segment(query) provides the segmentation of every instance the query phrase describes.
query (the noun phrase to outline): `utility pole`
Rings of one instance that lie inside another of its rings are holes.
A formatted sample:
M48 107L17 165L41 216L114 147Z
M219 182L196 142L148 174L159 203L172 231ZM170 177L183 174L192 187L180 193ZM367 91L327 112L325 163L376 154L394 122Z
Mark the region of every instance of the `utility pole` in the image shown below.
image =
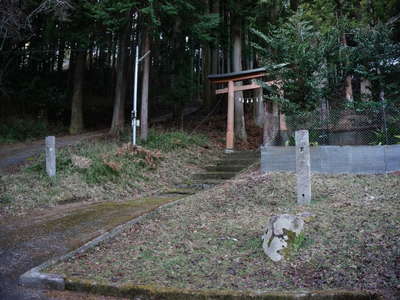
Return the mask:
M139 57L139 47L137 44L136 48L134 78L134 82L133 99L131 115L132 138L132 145L136 145L136 127L140 127L140 120L137 119L137 97L138 91L137 93L138 81L138 73L139 63L150 54L150 50L144 55L140 58Z

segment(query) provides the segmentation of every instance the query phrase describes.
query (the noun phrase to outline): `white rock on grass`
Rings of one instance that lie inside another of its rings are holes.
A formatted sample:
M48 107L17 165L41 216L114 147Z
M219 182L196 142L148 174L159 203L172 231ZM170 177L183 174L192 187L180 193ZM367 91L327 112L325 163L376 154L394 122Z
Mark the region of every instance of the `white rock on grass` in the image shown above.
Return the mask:
M280 261L284 257L283 253L282 253L284 249L288 248L298 234L302 231L304 226L304 222L302 218L297 216L286 214L276 216L272 216L269 221L265 228L264 235L262 236L263 242L263 247L265 254L269 257L275 262Z
M89 168L92 164L92 160L88 158L76 155L71 155L71 161L74 167L76 167L80 169L85 169Z

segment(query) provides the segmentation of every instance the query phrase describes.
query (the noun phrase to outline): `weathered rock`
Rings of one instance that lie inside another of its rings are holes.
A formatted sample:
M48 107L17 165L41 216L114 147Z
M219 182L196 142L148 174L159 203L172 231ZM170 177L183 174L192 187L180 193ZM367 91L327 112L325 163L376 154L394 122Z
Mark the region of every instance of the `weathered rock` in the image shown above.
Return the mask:
M296 215L296 216L300 217L305 223L309 223L315 220L316 216L316 215L310 212L303 212Z
M263 241L263 247L265 254L269 257L275 262L280 261L284 256L283 251L291 245L294 241L296 236L302 231L304 226L304 220L300 217L287 214L284 214L279 216L272 216L269 221L265 228L265 232L262 237Z
M74 167L76 167L80 169L85 169L89 168L92 164L92 160L88 158L76 155L71 155L71 161Z

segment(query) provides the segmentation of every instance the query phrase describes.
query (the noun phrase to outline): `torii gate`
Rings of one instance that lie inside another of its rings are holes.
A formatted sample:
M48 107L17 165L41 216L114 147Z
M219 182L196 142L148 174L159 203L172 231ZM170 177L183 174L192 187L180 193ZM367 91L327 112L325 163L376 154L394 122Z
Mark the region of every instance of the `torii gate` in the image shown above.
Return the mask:
M234 93L237 91L241 91L258 89L262 88L259 84L253 83L247 85L235 86L234 82L236 82L264 77L267 75L265 68L258 68L234 73L218 74L208 76L209 80L213 83L219 84L223 84L228 83L228 87L226 88L216 90L216 94L228 94L228 104L227 121L226 144L226 148L225 152L229 153L233 152L234 146ZM266 84L270 84L273 82L269 82Z

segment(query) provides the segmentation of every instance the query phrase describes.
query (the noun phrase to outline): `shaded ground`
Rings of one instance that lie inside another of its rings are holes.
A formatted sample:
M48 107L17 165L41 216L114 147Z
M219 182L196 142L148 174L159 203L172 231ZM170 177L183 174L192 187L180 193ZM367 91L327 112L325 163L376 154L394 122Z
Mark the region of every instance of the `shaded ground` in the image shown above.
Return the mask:
M75 279L82 278L108 284L150 284L168 287L198 289L262 290L337 289L362 290L381 293L388 299L398 299L400 295L400 177L394 174L373 176L352 176L348 175L332 176L313 175L313 204L307 207L295 206L295 175L286 173L263 175L254 172L213 189L192 196L183 202L167 208L133 226L109 241L91 250L55 267L51 271ZM261 237L264 226L271 215L286 213L296 214L308 212L314 215L306 224L303 238L292 251L289 259L275 264L267 258L261 248Z

